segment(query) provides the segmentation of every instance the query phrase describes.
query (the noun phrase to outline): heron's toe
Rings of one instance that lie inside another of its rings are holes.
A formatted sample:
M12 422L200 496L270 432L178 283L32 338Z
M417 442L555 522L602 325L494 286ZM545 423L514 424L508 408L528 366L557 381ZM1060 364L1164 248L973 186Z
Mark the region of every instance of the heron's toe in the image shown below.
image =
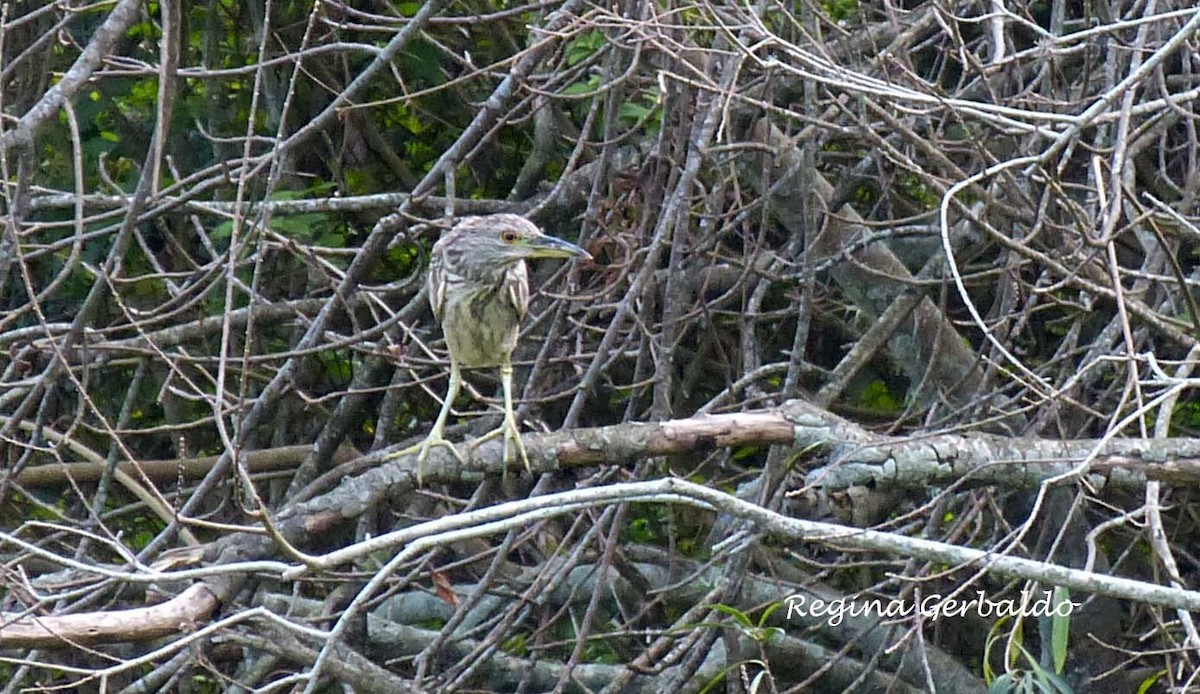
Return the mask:
M505 448L505 457L506 463L509 458L508 451L508 445L510 440L514 444L527 472L531 472L531 468L527 452L520 434L515 429L511 429L506 433Z
M419 462L424 460L427 455L429 447L436 446L440 446L445 448L450 451L461 464L467 464L467 459L454 444L443 438L439 438L436 440L429 441L428 445L422 453Z

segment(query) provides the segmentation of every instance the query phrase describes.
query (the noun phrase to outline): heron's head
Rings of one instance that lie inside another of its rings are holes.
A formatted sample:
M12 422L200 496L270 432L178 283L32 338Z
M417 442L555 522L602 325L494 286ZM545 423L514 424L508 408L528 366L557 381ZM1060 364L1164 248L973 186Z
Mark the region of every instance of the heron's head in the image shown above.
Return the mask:
M446 244L447 251L455 253L461 261L477 266L503 266L527 259L580 257L591 258L590 254L574 244L545 234L534 224L523 217L513 214L495 214L486 216L468 217L459 221L442 241Z

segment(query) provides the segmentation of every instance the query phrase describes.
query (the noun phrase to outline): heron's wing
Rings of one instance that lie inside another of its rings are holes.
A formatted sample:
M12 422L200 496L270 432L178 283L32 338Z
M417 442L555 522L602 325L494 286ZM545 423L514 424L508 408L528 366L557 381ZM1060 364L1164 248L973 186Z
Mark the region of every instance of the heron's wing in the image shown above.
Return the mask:
M427 284L429 300L435 319L440 323L443 319L445 312L445 305L446 289L449 279L443 265L443 260L440 253L435 252L431 258L427 279Z
M524 318L527 308L529 297L529 290L528 273L526 265L523 261L507 268L504 281L511 301L517 312L519 320Z

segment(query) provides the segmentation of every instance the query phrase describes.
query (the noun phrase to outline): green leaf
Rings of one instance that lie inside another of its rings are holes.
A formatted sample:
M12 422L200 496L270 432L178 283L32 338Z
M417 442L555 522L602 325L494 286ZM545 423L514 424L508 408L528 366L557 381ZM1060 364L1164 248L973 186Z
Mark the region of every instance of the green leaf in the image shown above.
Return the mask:
M1147 694L1162 677L1166 674L1166 670L1160 670L1143 680L1137 690L1137 694Z
M210 238L215 241L226 242L231 238L233 229L233 220L225 220L216 227L210 234Z
M650 115L654 109L642 105L630 102L626 102L620 105L618 112L619 117L631 120L640 120Z
M598 30L593 30L568 43L566 50L566 61L568 66L573 66L593 56L604 44L604 35Z
M314 213L300 214L274 217L271 221L272 228L284 235L305 242L311 241L314 237L313 230L325 222L325 215Z
M599 87L600 79L598 75L592 75L587 80L575 83L565 88L562 92L567 95L581 95L596 91Z
M1070 623L1070 609L1060 610L1059 606L1070 605L1070 592L1068 588L1059 585L1053 590L1052 643L1054 673L1062 673L1068 652L1068 643Z
M638 518L631 521L627 527L627 535L630 540L639 543L648 543L654 541L655 535L648 519L644 518Z
M740 625L746 627L751 627L753 623L748 614L731 606L720 604L712 604L707 606L713 610L731 616Z

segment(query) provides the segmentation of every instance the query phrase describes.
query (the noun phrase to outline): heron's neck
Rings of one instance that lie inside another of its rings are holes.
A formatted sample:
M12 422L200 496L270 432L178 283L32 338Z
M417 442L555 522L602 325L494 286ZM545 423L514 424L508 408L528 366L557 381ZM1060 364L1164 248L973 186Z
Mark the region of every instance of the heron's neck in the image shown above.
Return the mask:
M490 283L500 283L508 271L524 262L520 259L498 261L492 260L483 260L478 258L464 257L470 254L464 254L459 263L460 273L468 279Z

